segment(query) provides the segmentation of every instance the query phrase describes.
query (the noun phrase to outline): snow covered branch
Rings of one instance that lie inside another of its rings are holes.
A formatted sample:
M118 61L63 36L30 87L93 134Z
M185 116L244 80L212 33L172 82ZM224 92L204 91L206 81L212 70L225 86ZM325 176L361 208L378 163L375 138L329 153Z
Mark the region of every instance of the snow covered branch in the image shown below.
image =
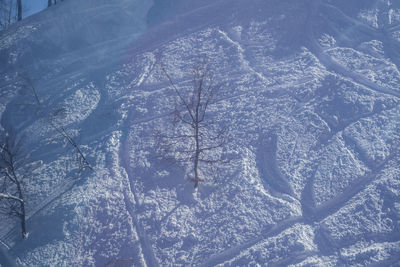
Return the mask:
M18 201L22 203L25 201L22 199L11 195L0 193L0 198L2 198L14 200Z

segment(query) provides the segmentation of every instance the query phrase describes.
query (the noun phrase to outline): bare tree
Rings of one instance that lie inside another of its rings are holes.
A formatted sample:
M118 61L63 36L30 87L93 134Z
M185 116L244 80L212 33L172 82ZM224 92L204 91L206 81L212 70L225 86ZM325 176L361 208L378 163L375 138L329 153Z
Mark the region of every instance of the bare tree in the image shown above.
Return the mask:
M204 180L200 172L205 172L206 167L222 162L221 155L221 150L225 143L226 129L223 129L218 126L218 121L212 119L210 108L220 87L214 83L213 75L206 66L202 65L193 69L193 86L187 91L178 89L176 85L164 67L161 68L168 79L171 87L175 93L176 97L173 114L172 131L169 133L158 131L156 135L159 150L163 157L179 162L190 163L191 169L188 179L194 183L194 187L197 188L199 182Z
M18 217L20 221L22 234L23 238L27 238L25 201L23 187L23 181L29 172L27 167L28 165L26 159L21 150L22 139L17 137L16 133L12 130L7 129L2 132L0 138L0 193L1 207L0 211L9 215Z
M22 19L22 0L17 0L17 13L18 21L21 21Z
M50 114L46 116L46 118L49 124L59 135L62 138L70 145L72 146L76 153L78 159L79 169L81 170L85 169L89 169L93 172L93 168L87 159L85 155L78 144L73 137L63 125L59 118L59 117L65 113L65 111L62 107L61 109L54 110ZM34 97L35 102L39 109L42 109L42 103L39 98L37 91L30 77L25 72L19 75L24 80L25 88L29 89L32 93Z
M2 30L6 28L12 24L17 21L21 21L23 16L23 12L26 12L26 7L23 3L22 0L0 0L0 30Z
M0 30L4 29L6 28L17 20L17 7L14 2L13 0L0 0Z

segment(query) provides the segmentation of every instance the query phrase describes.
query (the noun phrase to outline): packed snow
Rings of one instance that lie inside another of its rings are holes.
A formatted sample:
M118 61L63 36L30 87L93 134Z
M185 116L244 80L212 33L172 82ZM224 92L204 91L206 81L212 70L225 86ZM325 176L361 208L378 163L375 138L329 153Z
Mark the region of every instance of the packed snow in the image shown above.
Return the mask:
M400 264L400 2L384 0L252 0L206 0L194 1L167 0L65 0L0 32L0 131L11 126L23 139L23 150L33 171L23 184L26 195L28 239L22 239L17 218L0 215L0 266L13 263L24 266L361 266L378 264L386 266ZM192 69L205 63L219 89L207 115L218 127L226 129L227 143L215 153L225 159L211 172L201 169L202 179L197 190L187 178L191 167L186 163L173 163L158 154L156 132L171 132L176 94L165 72L169 75L177 89L184 94L193 90ZM94 170L83 168L81 158L59 129L64 129L76 143Z

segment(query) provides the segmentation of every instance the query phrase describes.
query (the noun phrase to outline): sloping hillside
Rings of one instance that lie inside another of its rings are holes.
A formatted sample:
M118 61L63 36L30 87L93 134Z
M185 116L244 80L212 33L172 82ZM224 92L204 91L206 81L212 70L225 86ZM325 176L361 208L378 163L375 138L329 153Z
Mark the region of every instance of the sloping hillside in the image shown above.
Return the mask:
M28 239L22 240L17 219L1 216L0 242L12 259L22 266L212 266L218 265L243 266L258 264L272 266L361 266L372 264L392 265L400 262L400 72L400 4L394 1L320 0L157 1L121 0L67 0L16 24L0 34L0 99L1 130L12 128L24 140L22 148L33 170L25 181ZM226 131L226 144L214 153L224 158L211 175L202 168L202 180L196 190L188 179L190 167L160 158L156 144L156 131L170 132L175 93L166 74L183 95L192 90L192 68L205 63L219 89L207 115ZM69 135L94 169L82 168L82 159L60 130Z

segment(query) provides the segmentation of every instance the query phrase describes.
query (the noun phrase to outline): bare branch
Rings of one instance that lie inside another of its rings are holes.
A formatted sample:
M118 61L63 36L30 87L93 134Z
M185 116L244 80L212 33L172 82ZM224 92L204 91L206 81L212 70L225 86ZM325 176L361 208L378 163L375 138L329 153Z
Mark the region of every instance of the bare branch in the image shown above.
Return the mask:
M183 97L173 82L170 76L163 66L161 68L164 73L168 79L172 88L173 88L175 92L188 112L188 113L192 119L193 121L194 119L192 112L190 108L190 106L187 102Z
M93 171L93 168L82 151L79 146L71 135L67 131L63 126L58 124L56 120L57 116L65 113L65 109L61 108L52 112L47 118L49 125L65 139L74 149L79 157L80 169L84 169L87 168ZM25 83L32 91L36 102L40 109L44 108L40 100L36 89L33 83L28 74L24 73L19 75L24 79Z
M0 198L10 199L18 201L22 203L23 202L25 201L22 199L11 195L0 193Z
M20 205L16 205L12 203L8 203L8 214L12 216L15 215L20 219L22 234L24 238L27 236L26 225L26 216L24 196L22 181L23 175L19 174L18 169L24 165L18 163L23 158L21 148L21 139L18 139L14 130L5 128L7 130L0 135L0 170L3 187L0 194L0 199L5 199L17 201Z
M78 145L75 141L68 133L63 126L57 127L53 124L51 124L56 131L61 134L76 151L79 156L80 156L80 160L82 163L82 168L84 168L86 167L93 171L94 170L93 168L87 160L85 156Z
M25 73L19 75L24 79L24 80L27 86L28 87L30 88L34 96L35 100L40 107L41 105L41 103L39 98L35 87L34 86L32 81L29 76Z

